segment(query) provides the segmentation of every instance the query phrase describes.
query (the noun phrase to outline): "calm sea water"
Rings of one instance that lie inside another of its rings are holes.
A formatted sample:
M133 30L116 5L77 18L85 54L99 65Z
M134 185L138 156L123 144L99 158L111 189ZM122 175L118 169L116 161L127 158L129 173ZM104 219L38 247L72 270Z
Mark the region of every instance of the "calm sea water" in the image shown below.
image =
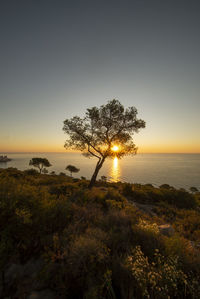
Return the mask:
M126 157L120 160L116 159L106 161L98 176L105 175L111 181L118 181L144 184L149 183L153 184L156 186L166 183L178 188L185 188L187 189L194 186L200 189L200 154L137 154L136 156L130 157ZM96 162L96 159L88 159L77 153L11 153L7 155L13 160L6 163L0 163L0 168L15 167L21 170L30 169L29 162L32 157L46 157L53 166L48 169L49 172L54 171L57 173L64 172L67 174L65 168L69 163L81 169L80 172L74 175L76 177L84 176L89 179L93 173Z

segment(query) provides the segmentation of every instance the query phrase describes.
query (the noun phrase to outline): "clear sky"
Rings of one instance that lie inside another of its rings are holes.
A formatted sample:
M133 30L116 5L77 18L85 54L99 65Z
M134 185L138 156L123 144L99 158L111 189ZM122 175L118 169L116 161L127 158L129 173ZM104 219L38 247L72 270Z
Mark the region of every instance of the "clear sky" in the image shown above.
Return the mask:
M64 120L75 115L83 116L87 107L103 105L114 97L126 106L135 106L138 110L138 116L146 121L146 128L134 137L140 152L200 152L200 1L186 0L130 0L105 0L70 0L0 0L0 152L25 151L64 151L65 134L62 130Z

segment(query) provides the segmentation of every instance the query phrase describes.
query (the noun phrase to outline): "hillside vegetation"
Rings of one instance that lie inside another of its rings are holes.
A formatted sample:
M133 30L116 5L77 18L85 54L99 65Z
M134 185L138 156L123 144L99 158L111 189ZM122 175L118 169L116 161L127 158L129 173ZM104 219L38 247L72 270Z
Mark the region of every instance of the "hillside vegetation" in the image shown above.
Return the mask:
M178 190L166 185L156 188L149 184L145 185L121 183L110 183L98 181L95 187L88 189L88 181L84 179L76 179L63 175L52 175L40 174L33 170L22 171L12 168L0 169L0 267L1 271L0 292L0 298L68 298L72 299L109 298L123 299L144 298L200 298L200 193L187 193L184 189ZM162 230L164 224L168 226L169 230Z

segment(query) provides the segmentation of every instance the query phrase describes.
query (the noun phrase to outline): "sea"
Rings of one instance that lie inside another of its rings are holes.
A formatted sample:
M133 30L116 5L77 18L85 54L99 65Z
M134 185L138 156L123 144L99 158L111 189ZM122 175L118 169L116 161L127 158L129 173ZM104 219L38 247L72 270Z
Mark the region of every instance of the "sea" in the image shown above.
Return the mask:
M108 159L104 164L98 175L98 180L102 176L106 176L108 181L115 182L119 181L124 182L144 184L151 184L157 187L163 184L168 184L176 188L184 188L188 191L190 187L197 187L200 191L200 154L146 154L138 153L137 155L125 157L121 159L113 158L115 159ZM29 166L29 161L34 157L44 157L48 159L52 166L48 168L49 174L54 170L58 175L61 171L69 175L69 174L65 169L67 165L74 165L81 170L73 176L79 178L82 176L88 179L92 176L97 161L94 157L90 159L85 157L79 153L65 152L67 153L0 153L0 155L7 154L12 160L6 163L0 163L0 168L14 167L23 170L33 168L32 166Z

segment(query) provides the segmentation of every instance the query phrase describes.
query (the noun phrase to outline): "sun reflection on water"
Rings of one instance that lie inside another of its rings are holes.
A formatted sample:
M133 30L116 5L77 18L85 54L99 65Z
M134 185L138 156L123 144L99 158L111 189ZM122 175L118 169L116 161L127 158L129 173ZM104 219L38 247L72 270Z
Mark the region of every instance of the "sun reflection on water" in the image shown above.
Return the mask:
M120 173L119 160L116 156L113 160L113 161L110 171L110 181L115 182L119 181L120 177Z

